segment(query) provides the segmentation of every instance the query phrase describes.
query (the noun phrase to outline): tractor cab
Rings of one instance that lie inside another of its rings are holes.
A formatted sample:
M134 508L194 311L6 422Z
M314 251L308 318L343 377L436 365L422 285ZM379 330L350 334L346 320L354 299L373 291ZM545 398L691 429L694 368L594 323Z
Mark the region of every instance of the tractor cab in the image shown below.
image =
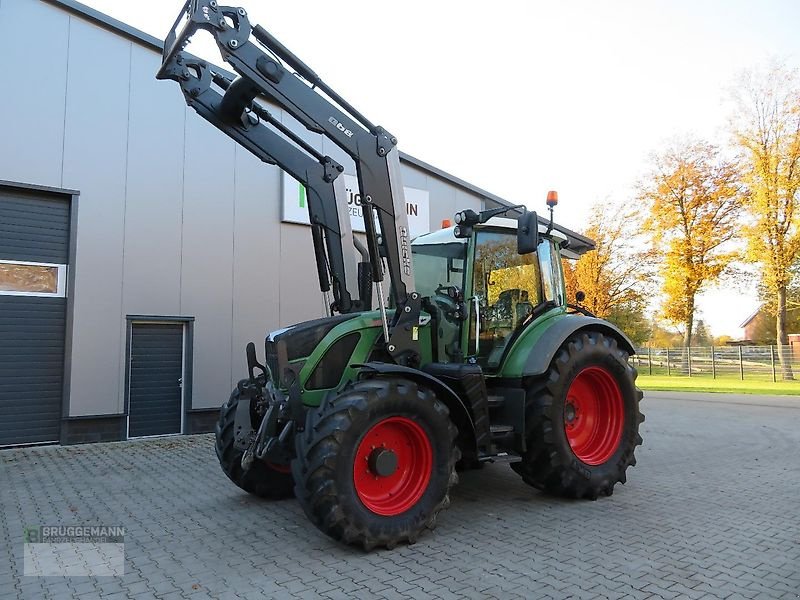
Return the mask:
M417 289L425 300L424 305L435 323L435 354L438 362L444 363L469 361L478 363L487 374L498 369L507 350L526 326L546 313L560 314L566 307L563 272L560 259L562 247L568 244L568 236L557 230L547 231L547 225L540 224L534 252L520 254L518 250L518 220L509 218L494 217L472 227L468 237L456 235L457 227L450 227L419 236L411 243Z

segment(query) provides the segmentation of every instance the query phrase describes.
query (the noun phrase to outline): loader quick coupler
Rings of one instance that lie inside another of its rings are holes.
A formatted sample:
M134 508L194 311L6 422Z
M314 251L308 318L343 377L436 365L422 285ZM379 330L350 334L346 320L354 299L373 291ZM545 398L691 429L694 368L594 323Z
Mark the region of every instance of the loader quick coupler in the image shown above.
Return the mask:
M241 398L237 406L234 425L235 447L244 452L241 463L243 470L249 469L255 459L263 460L276 464L288 464L293 457L293 437L295 430L295 421L291 414L298 411L291 408L291 392L288 398L269 381L257 381L256 385L240 384ZM256 431L254 428L252 418L253 412L263 415ZM304 420L304 414L301 403L299 414ZM295 393L299 399L299 390Z

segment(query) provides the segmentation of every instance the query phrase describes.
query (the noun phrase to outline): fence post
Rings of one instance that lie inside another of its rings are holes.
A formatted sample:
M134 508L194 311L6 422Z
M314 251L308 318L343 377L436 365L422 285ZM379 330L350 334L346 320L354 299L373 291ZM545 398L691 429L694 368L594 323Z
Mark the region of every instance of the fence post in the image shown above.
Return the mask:
M742 346L739 346L738 349L739 358L740 376L740 380L744 380L743 359L742 350Z
M772 374L772 378L773 382L776 382L776 370L775 355L774 346L770 345L771 362Z
M688 372L688 376L691 377L692 375L692 356L691 347L687 347L687 354Z
M711 359L712 375L712 379L716 379L716 372L715 353L715 349L713 345L711 347Z
M648 359L649 375L652 375L652 348L648 346Z
M671 374L670 357L670 351L669 347L667 347L666 352L667 368L668 372L668 376L672 375Z

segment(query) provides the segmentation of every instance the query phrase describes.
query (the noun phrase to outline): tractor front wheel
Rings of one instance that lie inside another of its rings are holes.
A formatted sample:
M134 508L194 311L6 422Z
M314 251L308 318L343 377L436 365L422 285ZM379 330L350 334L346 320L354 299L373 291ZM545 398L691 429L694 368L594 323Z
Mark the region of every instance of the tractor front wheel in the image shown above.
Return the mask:
M635 385L636 371L628 362L628 354L618 346L617 340L601 333L589 331L576 334L567 339L555 355L545 376L528 382L526 413L526 451L521 462L511 465L527 483L546 492L569 497L595 499L601 495L610 496L617 482L625 483L627 468L636 464L634 450L642 441L638 429L644 418L639 409L642 393Z
M457 479L454 466L460 454L455 446L456 430L450 420L447 407L428 389L402 378L374 378L355 382L336 395L329 396L318 409L309 411L304 432L296 435L297 456L292 465L296 484L295 494L307 515L321 531L337 540L371 549L377 546L393 547L399 543L413 543L424 530L434 528L437 513L449 504L449 488Z
M235 484L243 490L260 497L270 499L279 499L291 497L293 485L292 475L287 467L276 465L270 465L263 461L255 460L247 471L243 470L241 464L243 452L234 447L234 424L237 407L240 397L238 385L233 391L228 401L221 407L220 414L215 430L216 436L215 450L221 467L226 476Z

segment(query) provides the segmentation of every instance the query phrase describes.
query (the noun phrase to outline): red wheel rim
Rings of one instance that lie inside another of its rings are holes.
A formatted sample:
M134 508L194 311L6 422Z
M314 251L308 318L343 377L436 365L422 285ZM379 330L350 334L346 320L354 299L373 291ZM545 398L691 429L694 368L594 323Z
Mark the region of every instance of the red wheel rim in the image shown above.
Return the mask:
M564 409L564 426L569 444L576 457L584 463L590 465L599 465L608 461L618 448L622 437L624 421L624 404L619 386L613 376L601 367L587 367L578 373L569 388Z
M402 513L414 506L426 490L431 477L433 454L431 443L425 431L414 421L406 417L394 416L380 421L366 432L356 450L353 475L356 492L363 505L372 512L384 516L394 516Z
M266 465L271 469L275 471L280 473L287 474L291 473L291 466L287 464L279 464L265 461Z

